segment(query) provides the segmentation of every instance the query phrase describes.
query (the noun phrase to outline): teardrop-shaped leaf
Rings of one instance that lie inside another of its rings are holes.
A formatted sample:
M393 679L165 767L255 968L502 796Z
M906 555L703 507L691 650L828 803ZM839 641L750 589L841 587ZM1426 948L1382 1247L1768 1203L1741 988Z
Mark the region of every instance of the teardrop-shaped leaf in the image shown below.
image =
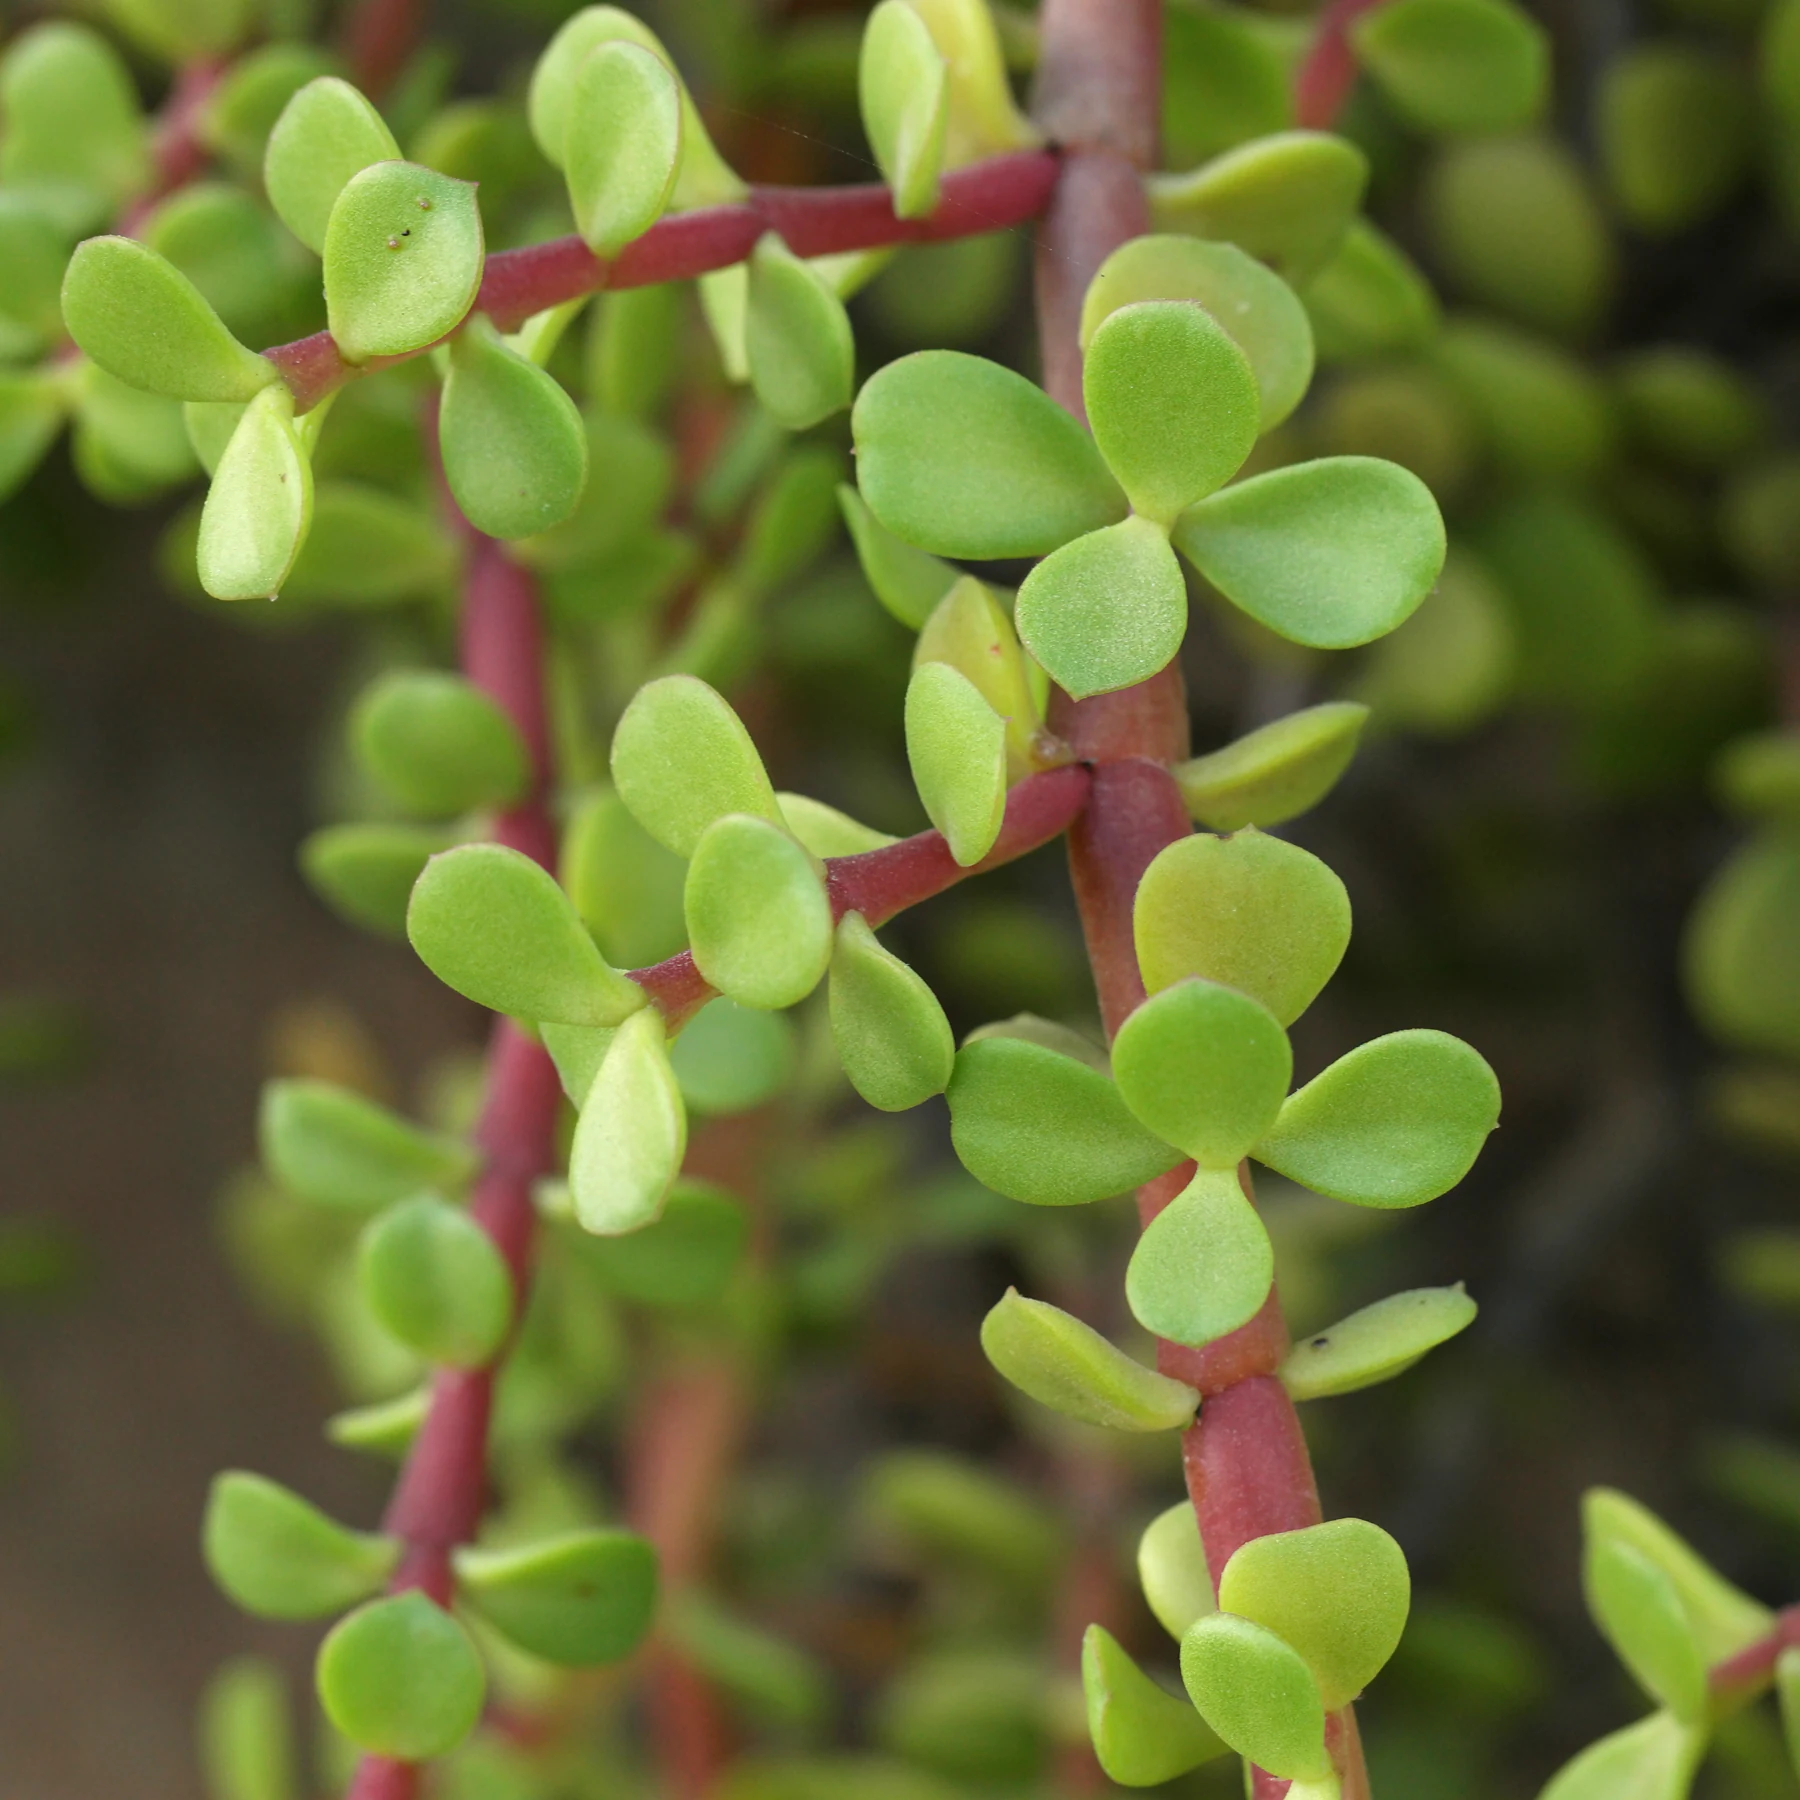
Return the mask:
M463 321L477 293L483 266L484 234L474 186L412 163L387 160L365 168L347 181L332 206L323 247L325 296L329 328L343 356L352 363L415 351L439 341Z
M523 793L529 780L529 756L514 724L499 706L465 677L439 671L395 670L377 679L357 700L348 726L358 754L367 770L407 807L427 815L446 815L510 804Z
M349 1531L289 1489L251 1472L229 1471L216 1476L210 1490L203 1529L203 1551L209 1571L222 1590L239 1606L261 1618L304 1619L331 1614L378 1591L399 1560L400 1546L394 1539Z
M1182 1640L1181 1664L1184 1683L1200 1715L1225 1743L1256 1766L1279 1776L1306 1778L1322 1774L1330 1767L1324 1744L1324 1710L1315 1681L1301 1655L1272 1632L1248 1619L1217 1613L1197 1621Z
M1022 641L1053 679L1076 699L1133 686L1165 667L1180 648L1187 624L1187 589L1164 532L1148 519L1134 517L1074 539L1033 567L1019 591L1014 618Z
M958 864L966 868L982 860L997 838L1004 814L1007 770L1007 723L968 679L946 662L926 662L914 669L905 698L905 729L908 759L920 799Z
M264 1089L259 1117L259 1148L268 1171L292 1192L321 1205L364 1211L386 1206L426 1188L462 1182L474 1171L477 1158L469 1148L455 1140L428 1133L375 1102L332 1083L310 1078L272 1081Z
M949 77L946 64L920 14L902 0L881 0L866 20L859 55L859 99L865 132L885 180L893 191L894 211L899 218L924 218L935 206L949 120Z
M1127 504L1094 443L1078 422L1024 377L993 362L952 351L918 351L885 366L862 387L851 416L861 494L879 522L908 543L940 555L979 558L1044 555L1082 534L1123 519Z
M533 1020L592 1026L615 1026L646 1003L643 990L605 963L565 892L545 869L521 853L494 843L460 845L431 859L414 890L407 918L408 937L421 960L447 985L483 1006Z
M1095 440L1137 513L1167 527L1183 509L1222 486L1241 466L1254 444L1260 427L1260 393L1249 359L1221 323L1200 305L1181 300L1148 300L1114 309L1098 324L1088 344L1083 365L1083 395Z
M850 911L838 924L830 969L829 1008L837 1054L852 1085L866 1101L884 1111L898 1111L914 1107L947 1087L955 1064L955 1042L946 1016L928 984L906 964L884 948L859 914Z
M695 964L711 984L742 1005L771 1010L798 1004L823 978L832 954L833 918L819 864L784 829L747 814L729 814L709 826L696 846L686 879L684 907Z
M1564 1766L1544 1789L1540 1800L1685 1800L1696 1768L1709 1736L1703 1729L1685 1725L1671 1713L1658 1712L1595 1742Z
M1085 295L1080 328L1084 350L1101 323L1118 309L1144 301L1189 301L1197 303L1232 337L1249 361L1259 392L1259 431L1267 432L1287 417L1304 396L1313 372L1313 338L1305 307L1286 281L1235 245L1170 234L1151 234L1130 240L1102 263Z
M307 836L298 854L301 872L312 889L346 921L394 939L404 939L406 913L413 887L430 857L449 846L447 832L403 824L359 822L324 828Z
M621 1530L587 1529L511 1548L464 1548L455 1557L459 1596L487 1622L528 1653L563 1667L586 1668L620 1660L635 1648L649 1628L657 1598L657 1557L651 1545L637 1534Z
M263 160L263 181L271 207L299 240L316 253L324 252L327 227L335 202L349 180L374 163L400 160L400 148L375 106L351 84L335 76L322 76L301 87L285 105L269 134Z
M780 813L759 754L736 713L713 688L691 676L675 675L645 684L635 696L617 725L612 746L612 773L619 792L635 818L658 841L681 856L691 857L708 826L724 815L737 812L779 823Z
M1195 1621L1216 1610L1215 1595L1193 1505L1186 1497L1160 1514L1145 1529L1139 1541L1136 1560L1140 1584L1147 1605L1169 1635L1179 1641Z
M445 475L458 506L477 529L497 538L517 539L550 529L572 516L588 477L588 436L573 401L551 375L509 347L486 318L478 315L454 338L439 413L439 436Z
M1307 708L1259 728L1219 750L1179 765L1172 771L1190 815L1214 832L1231 833L1250 825L1261 828L1280 824L1312 808L1331 790L1353 757L1370 708L1353 702L1338 701Z
M1394 0L1355 21L1350 35L1358 57L1405 120L1425 132L1449 134L1509 131L1529 124L1541 113L1548 93L1550 66L1548 33L1512 0Z
M766 410L789 430L804 430L849 405L853 394L855 350L848 314L828 282L810 265L790 252L776 233L763 235L750 258L745 340L751 384Z
M1050 1304L1025 1298L1010 1288L982 1321L981 1344L990 1363L1013 1386L1056 1412L1084 1423L1115 1430L1146 1432L1181 1429L1190 1423L1200 1399L1194 1389L1143 1366L1086 1324Z
M1296 1343L1278 1372L1293 1399L1306 1400L1352 1392L1394 1377L1417 1362L1425 1353L1466 1328L1476 1316L1477 1306L1460 1285L1417 1289L1391 1295Z
M680 85L664 60L638 44L616 39L593 48L575 73L564 131L564 170L578 230L595 255L607 260L653 225L667 205L680 163L682 116Z
M1219 1579L1219 1608L1264 1626L1296 1650L1310 1668L1327 1711L1335 1711L1353 1700L1385 1665L1400 1642L1410 1604L1410 1582L1405 1556L1392 1537L1370 1522L1346 1517L1306 1528L1252 1538L1232 1555Z
M1441 324L1440 306L1428 280L1399 246L1364 219L1354 220L1335 254L1305 286L1303 297L1318 358L1325 362L1359 361L1421 348L1434 337Z
M216 468L202 511L197 550L197 571L206 593L223 600L277 597L305 542L312 521L313 487L310 459L294 424L291 395L284 385L264 388L246 407Z
M879 523L854 488L841 484L837 490L840 506L864 574L877 599L901 624L918 631L960 575L952 565L901 540Z
M1236 1170L1199 1170L1181 1194L1160 1212L1140 1237L1127 1269L1126 1296L1134 1317L1154 1335L1196 1347L1212 1342L1249 1321L1266 1302L1273 1279L1273 1254L1266 1228L1242 1190Z
M1081 1061L1019 1038L987 1037L964 1043L948 1091L954 1146L965 1167L987 1186L1011 1198L1044 1205L1082 1204L1129 1191L1174 1166L1181 1155L1138 1123L1106 1074Z
M180 400L245 402L280 379L275 366L237 341L193 283L169 261L131 238L104 235L79 244L70 260L62 288L63 316L72 338L96 364L134 387Z
M417 1762L449 1752L467 1736L480 1717L487 1683L481 1657L461 1624L416 1589L396 1597L371 1602L342 1620L323 1641L316 1666L317 1690L326 1715L343 1736L364 1752Z
M1428 594L1443 565L1446 541L1438 506L1423 481L1397 464L1366 456L1320 458L1246 479L1190 508L1175 525L1174 542L1202 574L1233 603L1282 637L1310 647L1340 649L1368 642L1397 627Z
M580 1111L569 1155L569 1186L577 1220L585 1230L607 1237L633 1231L656 1219L677 1176L686 1150L686 1114L667 1054L663 1021L654 1008L645 1007L628 1019L613 1036Z
M1341 1058L1289 1098L1272 1128L1255 1149L1257 1159L1304 1185L1356 1205L1403 1208L1434 1199L1456 1185L1468 1171L1498 1119L1501 1093L1492 1069L1478 1053L1459 1039L1437 1031L1411 1029L1372 1040Z
M1090 1624L1083 1639L1082 1672L1089 1731L1098 1761L1109 1779L1127 1787L1161 1784L1226 1752L1227 1747L1199 1716L1190 1703L1167 1692L1144 1673L1103 1626Z
M1590 1613L1629 1671L1652 1698L1690 1723L1705 1719L1708 1703L1707 1669L1691 1625L1671 1579L1642 1552L1621 1538L1590 1536L1584 1555L1583 1585Z
M374 1316L395 1338L433 1362L473 1369L489 1361L505 1339L514 1311L513 1283L505 1261L489 1237L466 1212L434 1197L422 1194L383 1213L365 1229L358 1248L358 1282Z
M946 151L946 166L960 167L984 157L1031 146L1041 140L1014 100L1003 46L993 12L984 0L908 0L925 22L948 68L950 85L950 121Z
M1019 779L1033 772L1037 736L1042 726L1042 674L1024 654L1012 622L990 588L970 576L956 580L922 625L914 653L914 669L933 662L949 665L968 679L1005 723L1008 779Z
M836 809L808 796L780 791L776 797L781 820L789 833L814 855L822 859L860 854L899 841L892 836L865 825Z
M1251 829L1224 838L1198 833L1165 847L1143 875L1133 907L1137 954L1147 989L1154 993L1192 974L1237 989L1261 1002L1286 1027L1304 1011L1336 970L1350 938L1350 904L1342 882L1321 860L1296 846Z

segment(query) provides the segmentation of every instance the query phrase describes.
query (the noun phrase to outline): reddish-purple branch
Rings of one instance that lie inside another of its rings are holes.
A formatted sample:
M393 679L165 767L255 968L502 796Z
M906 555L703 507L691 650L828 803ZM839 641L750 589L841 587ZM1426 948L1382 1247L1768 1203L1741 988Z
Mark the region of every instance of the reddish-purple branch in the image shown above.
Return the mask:
M1305 129L1331 130L1357 82L1360 67L1349 36L1351 27L1360 16L1381 4L1381 0L1331 0L1320 15L1311 44L1294 78L1295 123Z

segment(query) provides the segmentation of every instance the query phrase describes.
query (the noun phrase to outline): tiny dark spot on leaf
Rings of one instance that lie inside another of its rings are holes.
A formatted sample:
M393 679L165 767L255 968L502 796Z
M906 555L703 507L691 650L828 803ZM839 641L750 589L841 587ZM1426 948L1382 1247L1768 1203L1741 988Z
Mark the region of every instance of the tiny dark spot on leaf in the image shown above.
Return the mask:
M1330 1340L1328 1335L1323 1335L1315 1338L1311 1342L1311 1347L1316 1348L1321 1348L1326 1346Z

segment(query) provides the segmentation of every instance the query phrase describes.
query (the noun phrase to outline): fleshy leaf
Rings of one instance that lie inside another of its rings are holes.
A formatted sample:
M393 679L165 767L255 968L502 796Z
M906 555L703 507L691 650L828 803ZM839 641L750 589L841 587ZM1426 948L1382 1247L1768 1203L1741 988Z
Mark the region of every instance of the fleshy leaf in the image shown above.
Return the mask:
M1043 555L1087 532L1123 519L1127 505L1093 441L1072 416L1024 377L993 362L954 351L922 351L888 364L863 386L852 413L860 490L877 521L908 543L944 556L979 558Z
M1282 823L1312 808L1331 790L1353 757L1370 708L1353 702L1337 701L1308 708L1265 725L1217 751L1182 764L1172 770L1190 815L1214 832L1231 833L1250 825L1262 828Z
M69 255L66 238L49 214L18 193L0 188L0 350L9 356L38 353L50 347L62 331L61 290Z
M406 913L412 889L429 858L449 846L446 832L417 826L374 822L357 822L320 829L303 840L299 856L300 869L311 888L347 921L394 939L404 939Z
M1341 881L1321 860L1296 846L1251 829L1224 838L1199 833L1171 844L1154 859L1140 882L1133 909L1137 954L1147 988L1152 994L1192 974L1238 989L1264 1004L1283 1026L1291 1024L1315 998L1340 963L1350 935L1350 903Z
M1140 1538L1136 1557L1139 1580L1147 1605L1170 1636L1179 1641L1194 1622L1216 1610L1215 1595L1193 1505L1186 1497L1153 1519Z
M1102 322L1120 308L1143 301L1190 301L1199 304L1233 338L1248 360L1259 389L1260 431L1266 432L1289 416L1306 392L1313 370L1313 338L1305 307L1285 281L1235 245L1170 234L1152 234L1130 240L1102 263L1085 295L1080 330L1084 350Z
M1683 950L1685 986L1705 1026L1727 1042L1790 1057L1800 1053L1800 932L1795 925L1800 898L1800 840L1779 830L1752 837L1733 852L1709 883L1688 922Z
M1335 254L1304 288L1303 301L1312 326L1316 354L1321 361L1359 361L1420 348L1432 339L1442 322L1439 305L1430 284L1409 257L1393 241L1364 219L1354 220Z
M396 1597L371 1602L338 1623L321 1646L315 1672L323 1710L335 1728L362 1751L408 1761L421 1761L449 1752L469 1734L480 1717L487 1683L481 1657L461 1624L416 1589Z
M901 540L879 523L854 488L841 484L837 491L842 512L864 574L877 599L899 622L914 630L920 629L960 575L953 566Z
M1108 1076L1085 1063L1020 1038L987 1037L966 1043L959 1052L948 1091L954 1146L965 1167L987 1186L1014 1199L1042 1205L1082 1204L1126 1192L1172 1168L1180 1154L1138 1124Z
M708 827L695 847L686 880L684 906L695 963L709 982L742 1005L771 1010L793 1005L810 993L824 975L833 951L833 919L820 867L814 858L780 827L748 814L729 814Z
M59 382L51 375L35 370L21 371L0 368L0 501L9 497L29 478L59 431L65 415L65 399Z
M1200 1715L1227 1745L1258 1767L1278 1776L1306 1778L1324 1773L1330 1767L1324 1744L1324 1710L1315 1680L1298 1652L1261 1625L1222 1612L1198 1620L1183 1638L1181 1656L1182 1678Z
M1501 132L1529 125L1541 112L1548 94L1550 66L1548 33L1511 0L1393 0L1356 20L1350 35L1357 54L1400 114L1419 130L1443 134Z
M788 1084L795 1068L795 1029L792 1021L781 1015L747 1007L722 996L707 1002L683 1027L670 1050L670 1060L685 1102L691 1111L713 1115L728 1115L748 1111L770 1100Z
M1365 643L1390 632L1416 609L1440 574L1445 554L1444 525L1431 492L1418 477L1394 463L1357 455L1304 462L1244 480L1188 509L1175 525L1174 542L1206 579L1238 607L1282 637L1315 648L1342 649Z
M814 855L822 859L860 854L899 841L892 836L865 825L821 801L796 793L778 792L776 798L781 820L787 830Z
M682 113L680 85L663 58L638 44L617 40L596 46L582 62L572 83L563 140L563 166L579 233L596 256L607 260L653 225L668 203L680 162Z
M1307 1400L1347 1393L1390 1379L1413 1365L1428 1351L1465 1329L1476 1316L1476 1305L1459 1283L1451 1287L1415 1289L1389 1296L1296 1343L1278 1373L1294 1400Z
M983 157L1035 145L1040 139L1013 99L1002 42L991 7L982 0L908 0L926 23L949 71L950 95L945 165L957 169Z
M864 129L886 182L893 191L894 210L899 218L925 218L935 206L949 120L949 77L946 63L922 17L903 0L883 0L868 16L861 42L859 65L859 96Z
M280 379L275 366L237 341L193 283L165 258L129 237L105 236L90 239L76 247L63 281L61 309L71 337L96 364L134 387L180 400L245 402Z
M443 816L508 804L520 797L529 780L528 756L521 737L504 711L465 677L444 672L405 669L381 677L358 698L349 726L359 756L371 773L405 805L421 814Z
M431 859L414 890L407 918L408 935L416 953L440 980L479 1004L536 1021L613 1027L645 1004L644 990L605 963L565 892L545 869L520 852L493 843L460 845Z
M905 730L908 760L920 798L930 819L943 834L954 859L965 868L982 860L997 838L1004 815L1007 768L1007 724L970 680L947 663L932 661L914 668L905 700Z
M283 587L292 599L347 606L380 605L421 595L444 581L456 561L456 546L433 517L420 506L368 484L341 480L315 484L312 522L306 539ZM194 408L188 409L190 435L194 435Z
M429 1187L461 1182L473 1173L477 1160L472 1151L454 1140L429 1134L379 1104L329 1082L311 1079L270 1081L263 1092L258 1131L260 1152L270 1173L289 1190L319 1205L373 1211Z
M1385 1208L1417 1205L1446 1193L1468 1172L1499 1115L1501 1091L1486 1060L1459 1039L1433 1030L1408 1030L1370 1041L1338 1060L1288 1099L1272 1129L1255 1148L1255 1157L1291 1179L1352 1204Z
M437 342L464 320L477 293L483 266L484 236L474 183L456 180L414 163L391 161L371 165L349 179L333 204L323 246L327 323L342 355L353 364L378 356L406 354Z
M646 1006L622 1024L612 1037L581 1108L569 1154L569 1185L577 1219L585 1230L607 1237L633 1231L656 1219L678 1174L687 1145L686 1113L667 1054L662 1016Z
M198 1756L205 1792L215 1800L296 1800L302 1791L285 1672L262 1658L248 1655L231 1658L209 1678L200 1702L198 1726Z
M1136 512L1166 527L1188 506L1221 487L1239 469L1256 441L1260 420L1259 388L1248 358L1230 333L1202 306L1183 300L1148 300L1111 310L1092 332L1083 363L1084 400L1095 440Z
M1601 81L1596 110L1600 155L1615 201L1627 220L1646 235L1667 237L1711 216L1743 181L1755 161L1755 100L1735 62L1691 44L1645 43L1632 46L1610 63Z
M502 1344L514 1314L513 1283L506 1264L490 1237L465 1212L434 1197L420 1195L382 1214L365 1230L358 1249L358 1281L374 1315L395 1338L433 1362L473 1369L489 1361Z
M1126 1293L1131 1312L1149 1332L1197 1348L1220 1338L1252 1318L1266 1301L1273 1279L1273 1252L1266 1229L1242 1189L1236 1170L1203 1170L1159 1213L1139 1239L1127 1269Z
M1103 1626L1090 1624L1083 1639L1082 1670L1089 1731L1099 1763L1109 1779L1124 1786L1151 1786L1166 1782L1226 1752L1226 1746L1198 1715L1190 1703L1168 1693L1145 1674Z
M1025 1298L1011 1288L982 1321L981 1344L990 1363L1013 1386L1054 1411L1087 1424L1122 1431L1149 1432L1184 1428L1192 1419L1199 1400L1194 1389L1143 1366L1086 1324L1050 1304Z
M275 598L299 555L310 528L313 505L312 466L293 419L291 394L283 384L265 388L246 406L215 471L202 511L197 550L197 572L207 593L219 599Z
M586 1668L621 1660L641 1642L653 1617L657 1593L657 1558L650 1544L636 1533L592 1528L513 1548L462 1548L455 1557L458 1593L483 1619L528 1653L563 1667Z
M685 946L685 925L680 916L685 863L646 832L616 791L609 788L592 792L573 811L563 831L559 878L603 953L616 968L645 967L676 953Z
M956 1061L954 1039L940 1003L923 978L882 946L859 913L849 912L838 924L830 969L829 1008L837 1054L852 1085L868 1103L884 1111L903 1111L946 1089Z
M853 391L855 352L850 322L841 300L823 277L772 233L765 233L750 258L745 340L751 382L760 402L788 430L803 430L850 405Z
M1335 1711L1353 1700L1385 1665L1399 1643L1409 1610L1410 1583L1405 1556L1391 1536L1366 1520L1344 1518L1297 1530L1256 1537L1237 1549L1219 1579L1219 1609L1263 1625L1296 1650L1310 1668L1327 1711Z
M1685 1800L1707 1739L1707 1732L1684 1724L1671 1713L1658 1712L1595 1742L1564 1766L1545 1787L1539 1800Z
M1706 1717L1708 1702L1707 1670L1691 1625L1671 1579L1640 1550L1618 1537L1589 1536L1584 1556L1583 1585L1590 1613L1629 1671L1651 1697L1689 1723L1698 1723Z
M331 75L308 82L291 97L271 130L263 158L263 180L271 207L299 240L316 253L324 252L328 222L337 198L351 178L375 163L400 160L400 148L374 105L349 83Z
M228 1471L215 1478L209 1495L203 1530L203 1553L212 1578L237 1605L259 1617L289 1620L314 1618L336 1612L379 1590L399 1560L400 1546L394 1539L349 1531L287 1488L250 1472Z
M706 829L721 816L739 812L778 823L780 815L763 763L738 716L715 690L691 676L675 675L648 683L636 694L616 727L612 749L612 773L621 797L650 835L682 857L691 857Z
M552 528L570 518L579 503L588 475L588 436L573 401L553 377L507 345L485 317L476 316L454 338L440 405L438 431L446 480L459 507L478 530L503 539L524 538Z
M1014 618L1022 641L1053 679L1076 699L1129 687L1163 669L1180 648L1187 624L1187 591L1181 572L1162 529L1147 519L1134 517L1079 537L1052 553L1030 571L1019 592Z
M1033 771L1037 736L1042 724L1042 675L1025 657L1011 620L987 585L970 576L957 579L924 622L914 651L914 669L931 662L946 663L968 679L1005 723L1008 779L1019 779Z
M749 1237L750 1221L744 1205L724 1190L703 1182L678 1179L655 1222L621 1236L593 1240L589 1262L608 1290L627 1301L661 1308L688 1308L716 1300L738 1267ZM763 1014L746 1014L762 1023L780 1023Z

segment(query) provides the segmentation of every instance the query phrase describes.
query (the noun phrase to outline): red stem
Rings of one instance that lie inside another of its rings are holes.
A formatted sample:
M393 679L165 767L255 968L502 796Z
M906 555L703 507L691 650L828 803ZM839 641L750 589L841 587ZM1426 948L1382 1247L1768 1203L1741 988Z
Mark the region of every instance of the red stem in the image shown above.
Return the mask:
M364 0L350 12L341 35L343 57L355 85L370 98L379 99L401 72L418 41L424 19L426 0Z
M1319 19L1312 41L1294 79L1295 122L1304 129L1331 130L1354 88L1360 69L1348 32L1358 18L1380 4L1382 0L1330 0Z
M115 228L121 234L134 237L160 202L204 173L210 154L200 130L206 107L227 70L224 62L208 58L182 65L158 114L151 139L151 177L148 186L122 209Z

